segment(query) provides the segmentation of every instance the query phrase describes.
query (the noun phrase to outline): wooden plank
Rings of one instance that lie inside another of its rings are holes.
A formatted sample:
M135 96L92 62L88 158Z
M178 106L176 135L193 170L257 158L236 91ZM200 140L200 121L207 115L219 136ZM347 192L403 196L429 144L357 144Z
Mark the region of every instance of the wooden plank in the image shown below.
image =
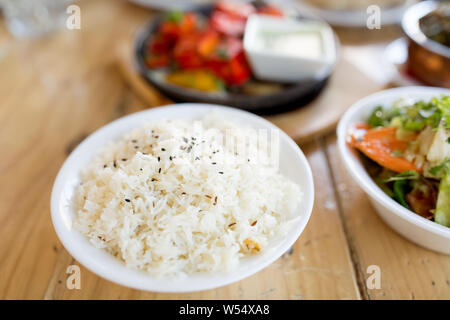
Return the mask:
M381 270L381 289L366 289L369 299L450 299L450 256L443 255L420 247L403 238L385 224L378 216L368 201L367 197L346 171L337 150L336 137L333 135L327 138L327 151L340 206L344 214L344 221L348 234L349 244L354 253L359 273L367 278L367 268L371 265L378 265Z
M105 11L104 6L108 1L84 2L81 6L87 20L81 31L63 31L38 40L15 41L7 35L3 24L0 30L2 50L0 61L0 93L2 97L2 107L0 111L0 145L3 157L0 161L0 173L2 182L0 189L0 297L9 299L20 298L42 298L47 289L58 260L59 245L50 220L49 201L53 181L69 149L96 128L129 111L121 108L124 85L115 67L111 63L114 53L108 50L114 37L129 33L150 14L120 1ZM110 25L110 21L133 16L136 24L129 23L127 27Z
M333 190L327 182L328 176L324 154L317 145L309 148L308 152L316 177L321 180L320 185L328 185L326 193L321 192L310 224L294 248L294 253L282 258L265 270L246 280L221 289L185 295L170 295L135 291L108 282L82 268L82 290L68 291L65 286L67 266L74 263L69 254L61 247L52 228L49 212L49 198L54 177L68 152L87 135L99 127L120 116L143 109L143 104L127 90L116 68L103 50L107 43L95 33L92 39L104 42L95 44L96 49L81 55L71 50L80 48L61 35L53 38L67 54L63 62L53 50L54 44L44 43L42 49L38 43L30 43L25 46L14 44L10 45L10 53L0 66L0 75L6 71L16 78L0 79L0 85L5 101L0 112L1 131L0 146L9 156L0 163L0 172L3 183L0 187L0 235L2 244L10 244L0 246L0 297L11 299L16 298L154 298L216 298L220 299L243 298L267 299L284 298L298 299L307 298L358 298L358 292L355 286L352 269L333 197ZM24 64L20 57L31 48L37 53ZM24 70L36 67L50 75L42 77L37 73L28 74ZM113 8L108 14L112 15L111 19L118 19L124 11ZM106 27L99 22L94 29L101 34Z
M286 254L264 270L249 278L222 288L200 292L184 294L170 294L143 292L122 287L102 279L82 267L82 290L65 290L66 269L69 264L73 263L66 252L62 250L58 259L63 263L58 263L53 274L54 277L49 285L47 298L82 299L88 298L101 299L355 299L360 298L353 271L339 217L332 187L328 182L330 178L328 174L326 159L323 151L317 143L313 143L305 148L316 180L316 190L317 194L314 212L306 229L294 246L292 252Z
M3 106L11 111L8 121L2 125L0 144L5 153L10 155L1 165L0 170L3 183L0 187L0 202L2 203L0 213L0 231L2 244L10 244L0 246L0 258L2 262L0 266L1 283L6 285L0 287L0 295L12 298L41 296L45 289L53 268L56 256L53 248L56 243L56 236L51 225L49 206L50 193L54 178L69 149L97 127L110 121L118 112L115 108L120 97L120 78L114 77L114 71L106 69L103 74L86 80L94 94L86 98L84 106L80 106L77 100L71 99L72 91L57 95L64 101L73 101L58 106L52 101L45 99L34 100L34 95L29 95L22 99L18 99L14 104ZM20 112L16 112L15 106L21 104L23 108ZM12 144L7 141L7 137L15 137ZM91 117L83 116L83 108ZM104 107L110 107L111 112L105 112ZM100 104L103 108L94 108ZM107 78L115 80L108 82ZM34 105L33 101L40 101ZM29 289L35 287L36 291ZM23 128L18 132L18 128Z
M285 255L269 267L248 279L219 289L189 294L164 294L143 292L122 287L103 280L82 267L82 290L68 290L65 285L67 265L78 264L61 246L52 227L49 210L49 200L53 180L69 151L88 134L117 117L155 105L145 103L128 88L117 68L114 46L122 38L128 38L152 13L124 1L96 0L80 1L83 18L81 31L63 31L38 40L17 41L8 36L4 27L0 25L0 94L2 101L0 112L0 148L6 156L0 158L0 249L0 298L14 298L155 299L315 299L450 298L450 258L421 248L403 239L383 224L368 203L365 196L344 171L336 150L334 138L327 139L328 162L322 143L314 142L304 147L313 170L316 186L316 204L311 220L290 254ZM382 290L367 290L364 286L367 267L373 264L380 265L382 273ZM291 129L302 129L302 119L296 118ZM335 99L327 99L325 95L320 98L328 105L333 105ZM374 87L363 86L361 93L372 91ZM359 36L355 36L354 43L359 44ZM333 175L328 171L330 162ZM353 100L345 100L346 105Z
M288 112L265 117L278 126L298 143L303 144L329 132L334 129L339 119L352 103L370 94L383 89L385 85L376 82L365 76L363 72L353 65L351 59L342 54L333 74L330 78L329 82L322 92L313 101L306 105L295 110ZM352 78L352 82L347 80Z

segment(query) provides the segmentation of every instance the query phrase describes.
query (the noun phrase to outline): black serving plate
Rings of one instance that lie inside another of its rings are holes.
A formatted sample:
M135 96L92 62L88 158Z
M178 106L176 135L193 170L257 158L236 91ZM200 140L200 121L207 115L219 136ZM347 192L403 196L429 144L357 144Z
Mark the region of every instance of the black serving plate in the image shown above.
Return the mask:
M196 102L226 105L261 114L270 114L283 112L295 109L309 102L320 93L325 86L332 71L320 79L310 79L292 84L285 84L279 91L272 93L258 95L238 92L234 92L230 90L218 93L214 92L208 92L186 88L172 84L166 81L163 69L152 69L148 68L145 62L145 58L147 43L151 41L160 23L164 19L164 14L159 14L138 31L135 41L135 62L139 73L151 84L162 93L166 96L177 102ZM212 5L193 11L208 17L213 9ZM298 19L311 19L311 18L298 15Z

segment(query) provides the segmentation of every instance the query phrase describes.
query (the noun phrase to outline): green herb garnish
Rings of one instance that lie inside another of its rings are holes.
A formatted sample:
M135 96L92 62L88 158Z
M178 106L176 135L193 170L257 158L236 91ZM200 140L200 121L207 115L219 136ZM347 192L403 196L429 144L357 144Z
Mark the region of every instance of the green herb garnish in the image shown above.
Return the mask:
M410 190L410 188L409 181L405 180L397 180L396 182L395 180L393 187L394 199L398 201L401 205L409 209L411 209L410 208L406 200L406 196Z
M179 23L183 18L184 17L184 13L180 11L170 11L165 14L165 19L166 21L170 21L175 23Z
M434 128L442 127L450 130L450 96L442 96L440 97L435 97L428 101L419 101L411 105L403 106L401 100L395 103L394 104L393 108L384 109L380 106L376 107L368 119L368 124L373 128L378 127L395 126L409 131L416 132L423 130L427 126Z
M401 157L403 154L404 153L399 150L394 150L391 155L395 157Z
M219 57L220 58L226 60L229 58L226 49L222 48L218 48L220 49L217 49L217 54Z
M373 128L378 127L383 127L385 124L383 117L384 119L383 109L381 106L377 106L372 113L368 120L368 124Z
M410 170L398 174L389 178L382 180L383 183L386 183L396 181L415 180L419 178L420 176L420 175L417 171L411 170Z
M435 176L442 170L445 169L447 169L450 163L450 160L448 159L444 159L440 164L429 169L429 173Z

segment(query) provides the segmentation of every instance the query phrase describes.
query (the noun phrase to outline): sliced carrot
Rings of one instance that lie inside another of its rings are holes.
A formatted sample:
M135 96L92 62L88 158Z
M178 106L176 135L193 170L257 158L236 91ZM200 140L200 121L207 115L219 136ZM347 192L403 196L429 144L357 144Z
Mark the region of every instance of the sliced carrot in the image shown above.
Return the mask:
M413 170L420 172L420 169L416 167L413 163L402 157L393 155L396 152L404 152L406 149L409 143L408 141L398 140L396 137L396 132L397 128L393 127L386 128L381 128L371 129L366 132L362 140L357 140L353 138L351 142L352 146L363 152L368 157L382 166L396 172L403 172Z
M371 128L369 124L365 123L359 123L354 126L355 128L355 129L361 130L363 129L365 130L369 130Z

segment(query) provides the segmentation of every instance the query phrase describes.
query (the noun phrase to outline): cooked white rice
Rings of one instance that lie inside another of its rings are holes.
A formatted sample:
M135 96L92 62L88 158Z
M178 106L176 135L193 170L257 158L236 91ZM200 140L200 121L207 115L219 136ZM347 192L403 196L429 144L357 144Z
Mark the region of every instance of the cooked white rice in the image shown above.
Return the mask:
M218 134L227 134L227 139L231 136L238 143L247 144L248 129L236 125L215 114L211 114L196 122L190 120L160 121L135 130L118 141L109 144L82 173L82 182L76 190L75 201L77 215L74 221L74 227L87 237L95 247L103 248L124 262L128 266L146 271L155 276L175 275L200 272L227 271L237 266L240 258L261 252L275 236L283 236L290 226L296 209L303 197L299 186L279 174L276 164L267 164L268 154L257 144L258 154L252 158L247 154L239 153Z

